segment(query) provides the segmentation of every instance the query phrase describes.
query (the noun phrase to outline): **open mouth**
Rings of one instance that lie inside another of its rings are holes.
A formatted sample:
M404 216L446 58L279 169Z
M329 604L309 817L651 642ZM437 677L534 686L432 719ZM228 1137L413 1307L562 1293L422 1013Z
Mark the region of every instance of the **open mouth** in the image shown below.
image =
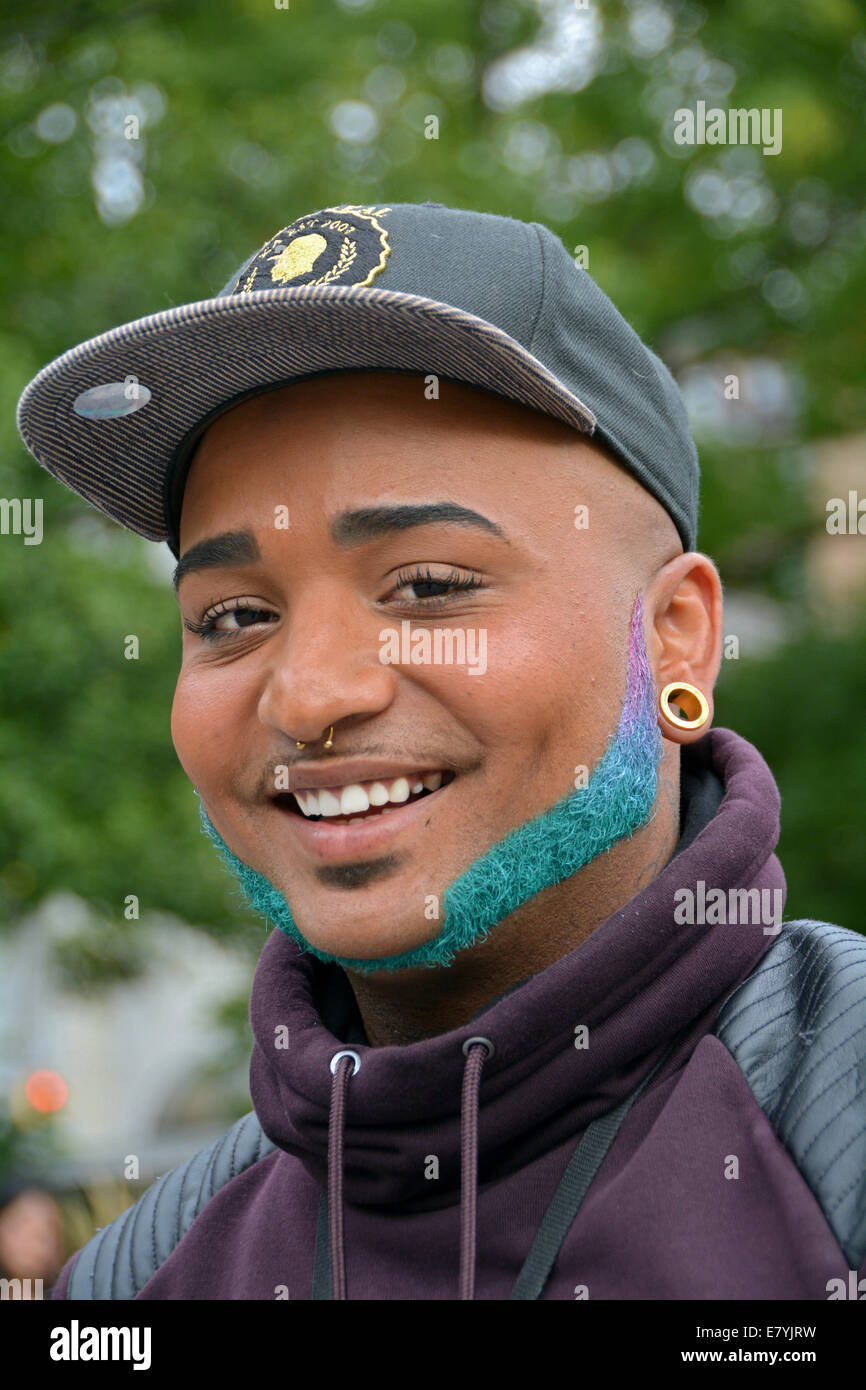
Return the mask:
M336 825L352 825L366 822L386 814L396 807L406 805L434 795L453 781L455 774L449 770L423 770L396 778L353 783L349 785L281 792L273 796L274 803L290 813L298 815L309 821L324 821Z

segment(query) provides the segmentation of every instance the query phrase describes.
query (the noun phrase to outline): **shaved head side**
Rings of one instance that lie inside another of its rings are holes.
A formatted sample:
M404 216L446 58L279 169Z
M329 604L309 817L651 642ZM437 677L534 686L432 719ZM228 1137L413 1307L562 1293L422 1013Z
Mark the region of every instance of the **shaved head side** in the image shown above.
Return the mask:
M583 490L593 499L587 506L586 525L600 527L616 560L610 572L622 605L630 611L635 592L641 592L662 567L684 552L681 538L671 516L650 492L631 474L606 443L595 437L584 437L564 427L563 447L575 454L572 464L576 496Z

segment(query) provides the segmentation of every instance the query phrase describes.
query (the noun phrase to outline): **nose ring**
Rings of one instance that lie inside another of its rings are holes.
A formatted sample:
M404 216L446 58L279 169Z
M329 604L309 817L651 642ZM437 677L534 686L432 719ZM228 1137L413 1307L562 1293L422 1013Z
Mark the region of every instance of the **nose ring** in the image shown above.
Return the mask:
M323 745L324 749L331 749L333 746L333 735L334 727L332 724L329 728L329 734ZM298 749L302 749L306 747L306 742L296 740L296 746Z

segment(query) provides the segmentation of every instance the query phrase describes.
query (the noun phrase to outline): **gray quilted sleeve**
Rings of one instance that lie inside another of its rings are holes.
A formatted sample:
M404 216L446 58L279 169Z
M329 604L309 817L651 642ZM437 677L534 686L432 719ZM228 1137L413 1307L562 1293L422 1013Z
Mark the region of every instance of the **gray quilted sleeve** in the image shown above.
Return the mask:
M66 1293L68 1300L132 1300L165 1260L209 1200L225 1184L276 1147L262 1132L255 1113L251 1111L211 1144L156 1181L125 1213L98 1232L80 1251L71 1270Z
M781 934L754 972L724 1003L714 1030L739 1064L755 1097L814 1194L852 1269L859 1269L866 1255L866 937L838 926L805 920L784 924Z

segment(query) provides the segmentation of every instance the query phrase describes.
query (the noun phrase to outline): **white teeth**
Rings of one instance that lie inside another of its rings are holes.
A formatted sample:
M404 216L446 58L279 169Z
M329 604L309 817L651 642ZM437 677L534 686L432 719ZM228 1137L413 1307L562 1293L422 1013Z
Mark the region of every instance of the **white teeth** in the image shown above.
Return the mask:
M341 814L341 803L339 798L326 788L320 788L317 794L318 800L318 813L324 816L335 816Z
M340 797L340 806L341 814L346 815L359 812L365 812L369 809L370 803L368 796L363 787L358 784L352 784L343 788Z
M405 777L401 777L394 780L391 785L389 791L389 801L393 803L402 803L408 800L410 793L409 782Z
M399 805L405 803L412 794L416 795L425 790L436 791L442 786L444 774L440 771L399 777L388 783L381 781L363 784L355 783L331 790L326 788L300 790L293 793L300 811L307 817L322 817L354 816L350 823L356 823L370 807L382 808L383 813L390 809L388 803Z

